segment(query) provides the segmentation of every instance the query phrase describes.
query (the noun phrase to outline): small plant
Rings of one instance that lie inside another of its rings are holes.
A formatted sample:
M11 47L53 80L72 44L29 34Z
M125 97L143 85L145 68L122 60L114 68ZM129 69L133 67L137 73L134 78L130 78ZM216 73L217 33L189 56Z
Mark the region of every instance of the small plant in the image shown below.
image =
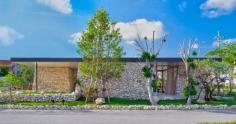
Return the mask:
M76 82L75 83L79 85L77 86L81 86L81 81L80 80L76 80Z
M188 86L186 86L183 88L183 92L185 97L189 97L189 92L190 94ZM193 85L191 91L191 96L195 96L197 93L196 89Z
M153 92L157 92L159 87L158 86L158 80L152 80L151 87L152 85L153 91Z
M12 94L12 90L14 90L14 88L19 86L23 86L25 83L21 78L16 76L15 74L11 73L7 74L1 81L0 79L0 87L7 87L9 89L10 101L11 102L12 102L12 98L13 98Z
M195 81L197 80L194 80L192 76L189 76L188 79L189 83L191 83L191 88L188 87L190 86L186 86L183 88L183 92L185 97L194 96L197 94L196 85L197 85L199 84ZM188 90L191 89L191 92Z
M90 100L91 102L91 99L96 92L97 90L95 86L89 86L88 84L82 83L79 85L82 87L83 91L83 95L86 99L85 98L85 103L89 102Z

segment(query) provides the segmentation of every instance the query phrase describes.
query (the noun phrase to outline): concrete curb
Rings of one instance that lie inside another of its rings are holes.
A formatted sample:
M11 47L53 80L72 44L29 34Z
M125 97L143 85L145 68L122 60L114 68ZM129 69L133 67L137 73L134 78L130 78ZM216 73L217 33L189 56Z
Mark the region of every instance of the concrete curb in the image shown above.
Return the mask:
M229 106L227 105L219 105L215 106L211 105L159 105L155 106L139 105L121 106L102 105L98 106L94 105L73 106L63 105L55 105L37 106L33 106L15 105L0 105L0 110L77 110L81 111L98 110L229 110L236 111L236 105Z

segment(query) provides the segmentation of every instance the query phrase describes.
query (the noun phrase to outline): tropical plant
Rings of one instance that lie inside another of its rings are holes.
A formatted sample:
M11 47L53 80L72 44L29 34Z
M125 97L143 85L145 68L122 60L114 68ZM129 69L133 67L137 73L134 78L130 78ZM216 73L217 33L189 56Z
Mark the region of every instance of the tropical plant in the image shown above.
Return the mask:
M26 85L30 86L33 82L34 76L33 68L29 66L23 65L19 65L19 71L18 75L23 81L24 79L25 85Z
M153 90L153 92L157 92L159 87L158 86L158 80L152 80L151 86Z
M197 57L197 52L196 52L194 47L196 43L194 42L196 41L190 40L189 41L187 46L185 46L184 41L181 45L180 43L180 55L184 64L185 68L185 76L186 74L185 82L185 86L183 90L183 91L187 98L187 104L190 105L191 105L192 101L192 96L195 95L195 88L196 90L195 86L194 82L195 82L190 72L191 69L194 70L196 66L193 59L196 55Z
M161 39L159 45L157 41L155 41L155 35L154 37L155 31L153 31L153 37L151 42L149 42L147 37L144 37L144 40L140 38L139 34L137 40L135 40L135 45L137 48L141 53L141 58L145 63L144 67L142 69L143 75L147 80L146 84L149 98L149 100L152 105L156 105L156 103L153 96L152 84L153 82L151 81L157 80L158 77L155 72L157 72L157 59L156 59L160 52L160 51L162 48L167 39L167 35L165 34L164 33Z
M91 19L89 20L87 29L83 32L81 37L78 41L77 49L78 54L83 57L83 62L79 66L79 68L84 77L85 77L90 81L88 85L85 89L86 89L86 103L88 98L100 91L101 92L108 91L110 85L109 79L114 78L119 76L123 70L124 65L121 61L122 54L124 56L123 49L120 47L121 37L119 29L115 29L115 23L111 21L107 12L103 9L98 9L95 13ZM108 95L109 97L109 92Z
M190 96L195 96L197 93L196 87L197 83L195 79L194 80L192 76L189 76L188 79L189 83L191 83L191 92L190 89L188 86L185 86L183 89L184 96L188 98Z

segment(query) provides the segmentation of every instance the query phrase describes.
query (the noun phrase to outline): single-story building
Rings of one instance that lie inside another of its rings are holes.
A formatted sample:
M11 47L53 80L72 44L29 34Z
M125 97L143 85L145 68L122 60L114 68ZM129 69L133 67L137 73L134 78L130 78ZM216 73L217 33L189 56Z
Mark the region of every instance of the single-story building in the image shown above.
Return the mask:
M76 80L82 78L78 67L83 60L80 58L11 58L11 62L14 64L22 64L29 65L35 68L34 75L33 89L41 90L45 90L64 91L73 92L75 88L75 84ZM124 71L121 77L110 81L112 86L110 91L112 97L128 98L135 99L147 99L148 95L146 85L146 81L142 74L141 70L145 63L138 58L121 58L126 63ZM157 72L162 80L161 87L159 92L172 95L182 95L182 89L184 85L185 75L184 66L181 58L157 58ZM205 59L203 58L197 58L200 59Z

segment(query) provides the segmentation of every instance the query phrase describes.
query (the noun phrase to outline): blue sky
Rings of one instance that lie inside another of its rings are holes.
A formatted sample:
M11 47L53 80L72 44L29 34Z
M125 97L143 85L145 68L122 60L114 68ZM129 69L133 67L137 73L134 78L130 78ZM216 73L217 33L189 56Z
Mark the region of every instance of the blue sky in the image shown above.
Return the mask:
M86 28L87 22L89 19L97 9L103 7L110 15L111 19L117 22L117 27L121 29L123 37L122 45L126 53L125 57L136 57L138 53L130 41L135 40L134 33L137 33L133 29L138 29L144 35L148 35L155 29L157 33L156 35L157 41L164 32L168 33L168 40L161 52L160 57L178 57L178 48L180 43L189 39L196 39L200 50L200 54L203 55L207 50L215 48L214 47L213 39L219 29L225 40L236 41L236 12L234 11L236 8L236 0L0 0L0 59L7 59L13 57L78 57L75 44L73 38L78 38L80 33Z

